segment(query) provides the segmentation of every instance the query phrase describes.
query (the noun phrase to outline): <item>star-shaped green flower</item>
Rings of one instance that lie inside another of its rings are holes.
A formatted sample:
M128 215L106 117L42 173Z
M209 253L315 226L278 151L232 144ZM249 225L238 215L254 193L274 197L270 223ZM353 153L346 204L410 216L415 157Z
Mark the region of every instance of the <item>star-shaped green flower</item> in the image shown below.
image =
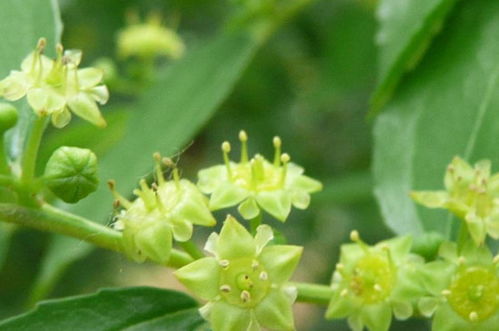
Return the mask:
M296 288L285 285L298 264L302 251L302 247L286 245L266 245L273 237L273 233L270 227L266 225L258 226L255 238L240 224L230 215L226 220L219 235L214 233L209 237L205 249L215 256L197 260L175 272L178 279L189 289L202 299L207 300L207 304L200 309L201 314L209 321L214 331L239 331L268 329L277 330L294 330L294 325L292 311L292 305L296 298Z
M46 43L45 39L41 38L36 50L27 56L21 64L21 71L14 70L10 72L9 76L0 81L0 95L11 102L26 96L29 104L39 116L50 115L53 125L59 128L66 126L71 118L71 112L97 126L104 127L106 123L99 110L97 103L105 104L110 96L105 85L100 85L103 75L101 70L94 68L77 69L81 59L81 51L71 50L64 51L62 45L57 46L57 57L54 61L42 54Z
M477 247L473 245L466 245L459 253L455 243L444 242L440 249L441 259L427 264L422 270L422 280L428 294L420 299L418 306L422 314L428 317L433 315L432 330L437 331L466 331L471 330L490 331L497 330L499 323L499 258L494 259L487 247Z
M230 145L227 141L222 144L225 165L219 165L201 170L198 175L199 179L198 186L205 194L211 194L209 205L212 211L237 205L239 213L246 219L252 219L260 214L260 209L264 210L283 223L287 218L293 206L299 209L306 209L310 202L310 193L316 192L322 189L322 183L303 175L304 169L290 162L289 154L281 154L281 141L278 137L274 137L275 154L273 164L258 154L249 161L247 150L247 134L242 130L239 135L242 145L240 162L236 163L229 160Z
M127 200L116 192L112 181L110 187L117 200L125 209L117 217L117 221L113 227L123 231L123 245L127 255L138 262L143 262L146 258L162 264L166 263L170 256L173 239L183 242L191 238L194 224L205 226L213 226L216 222L208 207L206 198L195 185L187 180L179 178L177 169L173 169L174 179L170 181L164 179L161 168L161 157L155 153L157 183L153 184L152 188L148 186L144 179L140 181L140 189L133 191L138 198L131 202Z
M388 331L392 318L392 313L399 319L408 319L413 313L413 301L421 294L422 289L416 276L418 267L422 264L422 259L409 253L412 241L410 237L401 237L381 242L374 246L369 246L359 239L358 233L354 231L351 236L356 243L342 245L340 260L333 275L331 287L334 291L326 315L327 319L347 318L351 328L356 331L361 331L365 327L372 331Z
M473 167L459 157L455 157L447 168L444 180L446 191L419 191L411 193L412 198L419 203L430 208L444 208L449 210L462 220L466 222L467 228L472 238L477 245L483 244L487 234L496 239L499 239L499 174L491 175L491 169L490 161L486 160L479 161Z

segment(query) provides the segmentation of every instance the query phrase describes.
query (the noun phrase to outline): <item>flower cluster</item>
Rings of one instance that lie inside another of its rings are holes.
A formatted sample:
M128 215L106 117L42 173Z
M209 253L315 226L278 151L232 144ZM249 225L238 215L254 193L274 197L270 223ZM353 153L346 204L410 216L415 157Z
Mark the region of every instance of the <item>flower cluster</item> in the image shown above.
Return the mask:
M106 126L106 122L100 112L97 104L106 104L109 94L105 85L100 85L103 75L101 70L94 68L78 69L81 59L81 50L68 50L64 51L62 45L57 45L56 49L57 55L56 59L51 59L43 54L46 43L45 39L40 39L35 50L22 61L20 71L15 70L11 71L8 77L0 81L0 95L11 102L26 96L29 104L38 116L51 116L52 124L59 128L66 126L71 118L71 112L95 125L102 127Z
M412 192L413 199L427 207L434 208L446 208L466 222L469 233L476 244L483 244L487 234L496 239L499 239L499 174L491 175L491 169L490 161L484 160L476 163L473 167L459 157L455 157L447 168L444 180L446 191L424 191Z
M141 262L148 258L156 262L164 264L168 261L171 252L173 239L183 242L191 238L193 230L193 224L205 226L213 226L216 222L208 208L207 200L193 183L185 179L180 179L176 168L173 169L173 180L166 180L163 175L162 164L172 165L170 160L161 158L159 154L155 154L157 183L149 187L144 179L140 181L140 189L135 189L134 194L138 197L132 203L115 191L114 183L110 181L110 187L117 201L124 209L117 217L117 221L113 227L123 231L123 246L128 255L136 261Z
M183 55L185 48L184 44L178 35L172 30L162 25L160 17L152 13L144 23L139 22L137 18L133 16L129 25L119 33L117 40L118 49L118 53L121 57L128 58L126 57L136 56L143 59L154 59L155 57L164 56L174 58L179 58Z
M366 326L370 331L388 331L392 318L392 314L399 319L406 319L413 315L413 299L422 293L422 288L418 282L417 271L423 262L421 258L409 253L412 241L410 237L401 237L381 242L374 246L369 246L360 239L357 231L352 231L351 238L355 243L342 245L340 260L333 275L332 282L333 295L326 313L326 318L348 318L348 323L353 330L360 331Z
M499 323L499 258L493 258L488 248L466 245L459 251L455 243L445 242L440 249L440 259L429 263L422 269L422 279L427 293L418 303L419 309L423 315L428 317L433 316L432 330L441 331L492 330L496 330Z
M291 276L299 261L303 249L299 246L281 245L267 245L273 237L273 233L270 227L266 225L258 226L255 238L240 224L233 217L228 216L219 234L211 233L205 248L212 256L200 259L176 271L175 275L185 286L201 298L209 302L200 309L201 314L209 321L214 331L225 330L258 330L265 328L276 330L294 330L294 325L291 307L296 298L296 288L284 284Z
M212 210L220 209L238 205L238 212L246 219L252 219L260 214L260 209L264 210L283 223L287 218L291 210L291 206L301 209L306 209L310 202L310 193L319 191L322 187L320 182L303 175L303 168L290 162L289 154L281 154L281 140L277 136L273 140L275 150L273 163L268 161L262 156L257 153L252 159L248 159L247 144L247 134L241 130L239 137L242 146L241 151L241 158L239 163L230 161L229 154L231 147L227 141L222 144L223 155L225 164L211 167L200 171L198 185L202 192L211 195L209 205Z

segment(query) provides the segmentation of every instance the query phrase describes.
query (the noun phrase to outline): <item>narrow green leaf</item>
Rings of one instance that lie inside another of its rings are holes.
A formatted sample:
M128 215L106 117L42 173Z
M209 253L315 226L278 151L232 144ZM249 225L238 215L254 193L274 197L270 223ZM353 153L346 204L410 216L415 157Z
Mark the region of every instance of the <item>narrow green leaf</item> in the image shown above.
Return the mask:
M375 192L380 204L383 215L389 227L398 234L409 233L415 234L433 230L449 236L451 232L452 220L445 211L417 208L408 195L411 190L435 190L443 188L443 178L446 166L456 154L472 162L485 158L491 159L496 172L499 168L499 154L497 148L497 138L499 134L499 41L499 1L477 0L460 2L440 35L435 41L417 71L410 75L381 115L377 119L374 132L375 139L374 164Z
M0 80L7 76L11 70L19 69L22 59L32 51L40 37L46 37L48 41L47 50L52 51L55 43L59 41L62 29L57 2L53 0L27 0L23 1L13 0L1 0L0 5ZM32 111L19 102L17 108L21 111L17 126L7 133L5 141L5 150L14 155L19 155L24 145L24 139L31 119L33 115ZM0 269L12 234L11 226L0 226Z
M164 155L173 156L180 151L207 121L227 96L259 46L260 42L243 31L236 33L224 33L202 47L189 53L186 57L172 65L144 95L133 109L127 130L118 144L107 154L99 159L99 168L102 184L109 179L116 179L120 192L130 192L137 183L138 179L153 169L152 153L159 151ZM32 300L36 301L48 293L58 276L69 264L87 254L93 247L69 238L57 237L44 260L42 269L36 283ZM112 196L105 185L101 184L98 190L73 208L73 212L104 223L109 223L111 219Z
M35 309L26 313L0 322L0 329L13 331L20 330L26 331L31 330L88 330L99 331L122 330L163 330L190 331L205 323L197 310L197 301L182 293L173 291L147 287L133 287L120 289L104 289L94 294L78 296L41 302Z
M380 26L376 39L379 47L379 84L373 96L371 113L376 113L390 99L391 95L404 73L412 69L424 54L434 36L439 32L446 17L455 4L457 0L381 0L377 12L377 16Z

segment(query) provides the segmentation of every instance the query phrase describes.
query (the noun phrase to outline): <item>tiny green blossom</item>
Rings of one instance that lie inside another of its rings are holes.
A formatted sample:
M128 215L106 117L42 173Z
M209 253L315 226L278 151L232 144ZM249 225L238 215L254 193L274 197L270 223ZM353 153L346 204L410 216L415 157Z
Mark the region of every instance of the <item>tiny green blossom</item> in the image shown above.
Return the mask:
M106 104L109 94L105 85L99 85L103 75L101 70L94 68L77 69L81 59L81 51L75 50L64 51L62 45L57 46L57 57L54 61L43 54L46 43L45 39L40 39L37 48L23 60L20 71L15 70L11 71L8 77L0 81L0 95L11 102L26 96L29 104L38 116L51 116L52 124L59 128L66 126L71 118L71 112L97 126L104 127L106 123L99 110L97 104Z
M476 247L472 245L465 246L459 254L455 243L446 242L441 246L440 253L441 259L427 264L422 270L423 282L428 294L420 299L419 308L422 314L428 317L433 315L432 330L437 331L466 331L471 330L490 331L497 330L499 323L499 262L498 258L493 259L489 250L485 247Z
M473 167L459 157L455 157L447 168L444 180L446 191L424 191L412 192L412 196L414 200L423 205L430 208L444 208L449 210L458 217L465 221L469 232L472 238L477 245L484 243L487 234L496 239L499 239L499 174L491 175L491 169L490 161L486 160L479 161Z
M401 237L381 242L374 246L369 246L360 240L356 230L350 235L356 243L342 245L340 260L333 275L331 287L334 291L326 315L327 319L348 318L349 327L356 331L361 331L365 327L372 331L388 331L392 318L392 313L399 319L406 319L413 315L413 304L422 290L416 276L418 267L422 264L422 259L409 253L412 241L410 237Z
M189 289L202 299L207 300L207 304L200 309L201 314L209 321L214 331L240 331L268 329L275 330L294 330L292 306L296 298L296 288L285 285L298 264L302 251L302 247L286 245L267 245L273 237L273 233L270 227L266 225L259 226L254 237L240 224L233 217L228 216L222 228L220 234L212 233L207 242L205 249L214 255L197 260L175 272L178 279Z
M162 161L160 155L155 153L157 182L150 188L144 180L140 180L140 189L135 189L134 194L138 197L131 203L114 190L114 183L110 182L110 187L118 203L125 208L118 216L114 227L123 232L123 241L124 249L131 258L138 262L142 262L147 258L159 263L166 263L170 256L173 239L183 242L191 238L194 224L205 226L213 226L216 222L209 209L206 198L192 182L179 178L177 168L173 169L174 180L167 181L164 177L161 166Z
M183 42L176 32L162 25L159 15L151 14L148 18L145 23L140 23L137 18L133 17L133 22L119 32L117 40L118 50L118 54L123 58L134 56L145 59L153 59L160 56L170 57L175 59L180 57L184 54L185 47Z
M199 179L198 185L203 193L211 194L209 206L213 210L220 209L238 205L238 212L246 219L252 219L260 214L261 208L282 222L286 220L293 206L299 209L306 209L310 202L310 193L316 192L322 189L322 183L303 175L304 169L290 162L289 154L281 154L281 140L276 136L273 141L275 150L274 161L271 163L258 153L249 161L247 149L247 134L241 130L239 137L242 145L240 162L236 163L229 160L230 145L227 141L222 144L222 148L225 165L219 165L201 170L198 174Z

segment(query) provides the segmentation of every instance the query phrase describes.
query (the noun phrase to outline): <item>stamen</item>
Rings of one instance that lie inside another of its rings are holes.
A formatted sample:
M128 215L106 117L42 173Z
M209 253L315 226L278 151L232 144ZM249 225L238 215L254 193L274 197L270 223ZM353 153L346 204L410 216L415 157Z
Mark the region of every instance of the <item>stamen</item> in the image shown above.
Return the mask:
M132 203L124 197L118 192L117 191L115 187L116 187L116 182L113 180L109 180L108 182L108 186L115 199L125 208L127 209L131 207Z
M248 162L248 158L247 143L248 137L245 131L243 130L242 129L239 133L239 139L241 143L241 163L246 163Z
M241 293L241 297L240 295L241 300L245 303L251 300L251 295L247 290L243 290Z
M229 260L223 259L225 260L220 260L219 263L220 266L224 268L230 267L229 266L230 263Z
M285 183L286 178L287 174L287 170L288 162L290 161L290 157L289 154L285 153L283 153L280 157L280 161L282 162L281 179L281 185L284 185Z
M40 38L38 41L36 49L39 54L43 53L46 46L47 42L46 38Z
M451 290L445 289L441 291L441 293L443 296L447 296L451 295L452 292L450 291Z
M231 150L231 147L229 142L225 141L226 142L223 142L221 147L223 154L224 161L227 171L229 180L232 180L232 173L231 169L230 164L229 154Z
M273 138L274 154L274 166L279 167L280 165L281 151L281 147L282 143L280 137L276 136Z
M259 279L263 281L266 281L268 278L268 274L264 271L262 271L259 276Z
M225 284L219 287L220 291L227 293L229 293L231 291L231 287L229 285Z
M259 265L258 261L254 260L252 262L252 269L255 270L257 269Z
M379 284L375 284L373 288L374 288L374 290L378 292L382 292L383 289L382 288Z
M358 232L357 230L353 230L352 232L351 230L350 236L350 240L354 242L358 242L360 241L360 237Z
M343 297L347 296L348 295L348 291L347 289L343 289L340 293L340 296Z
M178 168L175 167L173 170L173 176L177 189L180 189L180 176Z
M461 265L465 264L466 262L466 258L463 256L459 256L458 259L458 264Z
M139 183L141 190L137 189L136 188L133 192L142 199L147 209L150 210L154 209L156 206L156 195L149 187L145 179L141 179Z
M165 178L164 180L162 165L161 167L162 162L162 158L160 154L160 153L157 152L153 154L153 157L155 161L155 165L156 179L159 185L161 185L165 183Z

